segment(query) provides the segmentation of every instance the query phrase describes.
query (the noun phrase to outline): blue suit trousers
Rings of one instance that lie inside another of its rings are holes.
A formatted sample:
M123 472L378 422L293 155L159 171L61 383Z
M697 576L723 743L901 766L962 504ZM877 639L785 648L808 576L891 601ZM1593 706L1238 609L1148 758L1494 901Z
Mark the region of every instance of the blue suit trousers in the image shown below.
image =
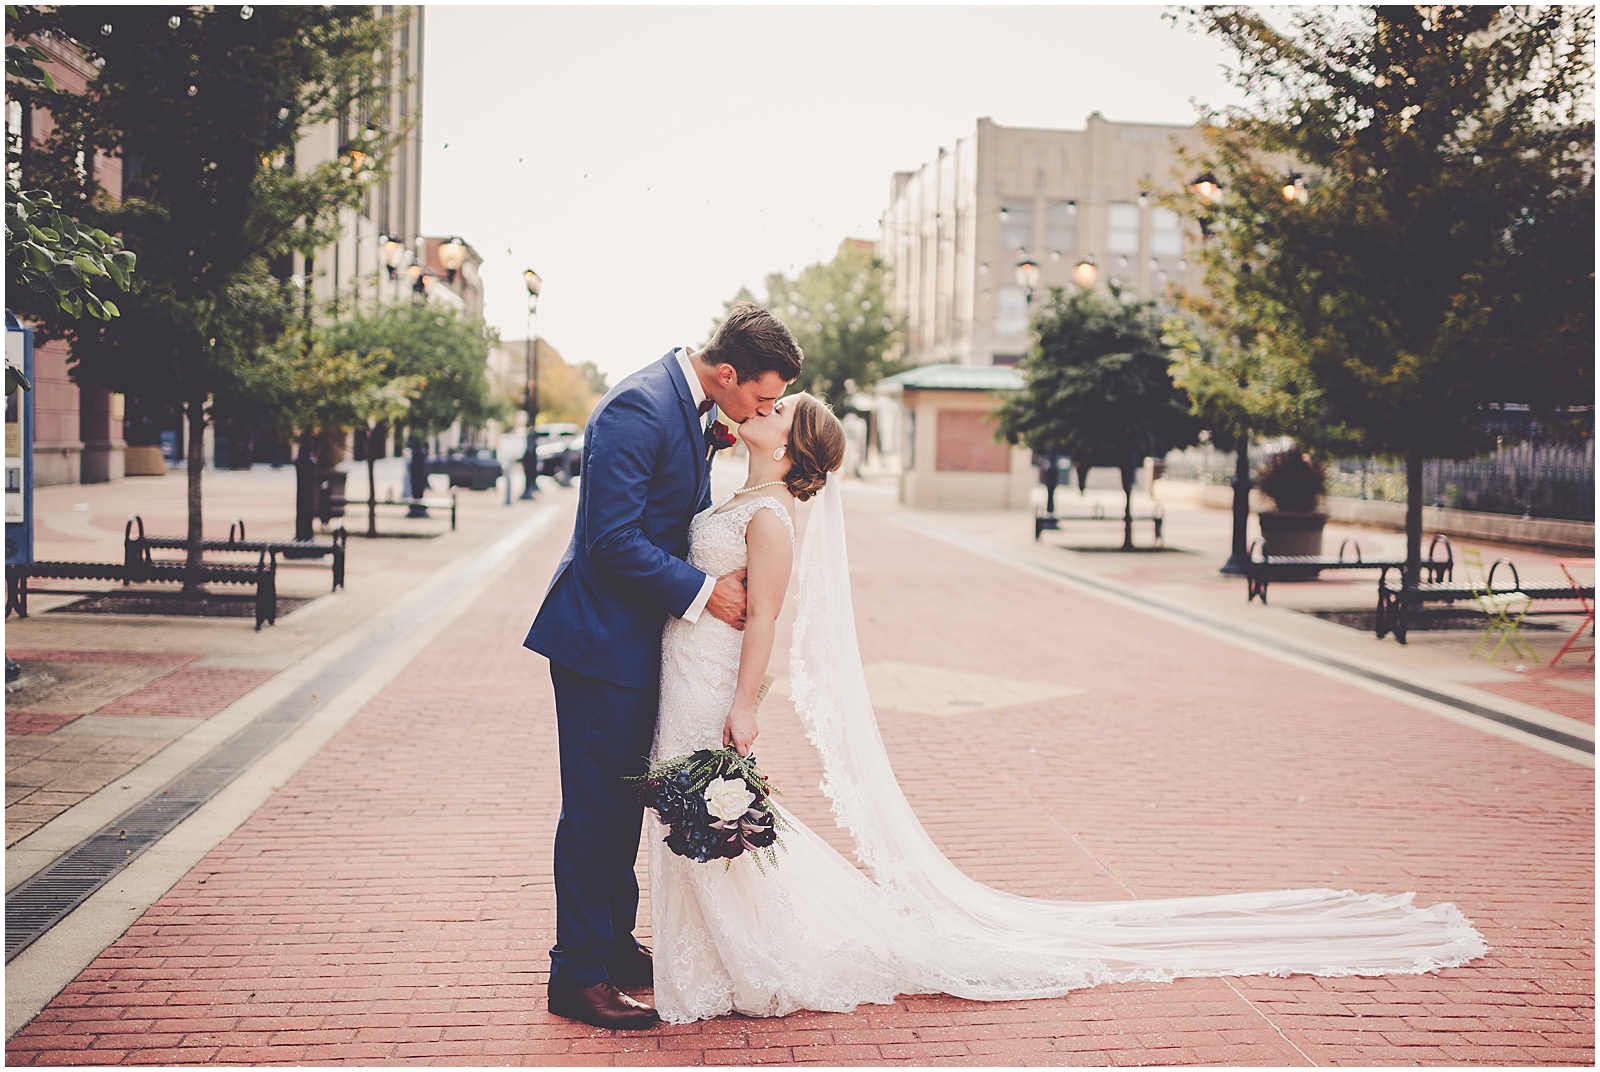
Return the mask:
M583 988L609 979L608 961L633 949L639 889L634 869L644 812L638 798L639 784L624 779L645 773L657 715L658 685L638 690L584 675L552 662L550 668L556 699L562 798L562 807L556 834L554 859L557 918L556 944L551 950L550 986L565 989Z

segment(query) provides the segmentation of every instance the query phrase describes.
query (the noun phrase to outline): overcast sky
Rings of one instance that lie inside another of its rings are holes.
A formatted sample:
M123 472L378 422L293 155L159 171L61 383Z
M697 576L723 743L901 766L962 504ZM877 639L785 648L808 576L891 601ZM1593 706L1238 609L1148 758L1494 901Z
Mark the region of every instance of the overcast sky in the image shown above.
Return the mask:
M917 168L989 115L1000 125L1079 129L1092 110L1118 121L1191 123L1196 101L1220 107L1237 99L1221 74L1226 55L1215 43L1162 19L1163 7L1100 6L674 7L430 6L426 10L422 227L427 234L464 236L483 256L488 318L507 339L525 337L522 269L533 266L545 279L537 330L571 361L593 360L615 381L674 346L703 341L713 318L742 283L761 296L763 276L830 258L843 236L877 239L893 171Z

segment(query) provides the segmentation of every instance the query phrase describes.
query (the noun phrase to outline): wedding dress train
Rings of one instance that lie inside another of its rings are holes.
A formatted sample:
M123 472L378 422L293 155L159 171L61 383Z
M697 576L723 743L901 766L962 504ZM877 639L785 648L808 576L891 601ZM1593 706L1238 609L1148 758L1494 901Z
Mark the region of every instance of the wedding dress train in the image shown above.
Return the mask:
M1452 904L1412 907L1412 894L1378 895L1322 888L1156 900L1076 903L1023 898L981 885L960 872L931 842L899 788L882 743L866 688L854 627L839 486L832 475L812 514L800 555L800 581L790 669L793 704L824 764L823 788L871 878L788 813L778 867L761 872L749 853L730 862L697 863L674 854L663 843L665 828L647 812L656 1007L664 1020L680 1023L732 1013L777 1017L796 1010L843 1011L908 993L944 993L980 1001L1057 996L1100 983L1202 976L1303 973L1326 976L1416 974L1468 962L1488 950L1485 940ZM704 614L696 624L671 619L663 637L660 710L651 759L663 759L719 746L737 675L742 634ZM786 508L765 496L718 514L721 503L693 518L689 562L714 577L746 566L745 528L758 509L773 509L795 537Z

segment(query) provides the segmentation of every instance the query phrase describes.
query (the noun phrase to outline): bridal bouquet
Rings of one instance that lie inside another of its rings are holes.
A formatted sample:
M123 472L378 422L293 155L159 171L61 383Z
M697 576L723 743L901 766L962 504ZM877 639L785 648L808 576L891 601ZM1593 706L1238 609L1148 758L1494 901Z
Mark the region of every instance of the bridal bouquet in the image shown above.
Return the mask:
M654 764L642 780L640 799L670 829L664 843L675 853L698 862L735 858L751 850L759 868L763 858L775 866L780 819L770 800L772 790L766 777L756 765L754 757L742 757L732 746L715 750L705 749Z

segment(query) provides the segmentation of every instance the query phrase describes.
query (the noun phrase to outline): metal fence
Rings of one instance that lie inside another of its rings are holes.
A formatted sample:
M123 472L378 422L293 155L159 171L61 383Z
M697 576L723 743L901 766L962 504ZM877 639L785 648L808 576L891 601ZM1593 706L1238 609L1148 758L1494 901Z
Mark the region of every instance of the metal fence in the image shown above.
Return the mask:
M1236 467L1236 457L1233 451L1223 452L1208 446L1199 446L1169 453L1164 460L1164 478L1220 486L1231 486ZM1252 444L1249 449L1249 461L1252 480L1258 475L1267 458L1291 445L1287 442L1268 441L1260 444Z
M1592 434L1579 443L1556 443L1536 437L1502 447L1484 457L1465 461L1431 460L1424 462L1424 501L1431 505L1473 511L1559 519L1593 521L1595 516L1594 442ZM1368 458L1335 460L1327 464L1328 496L1395 502L1407 501L1407 483L1403 461ZM1167 478L1227 486L1233 479L1235 456L1205 446L1169 454L1164 465ZM1254 480L1266 458L1284 446L1272 443L1250 450L1251 472Z

